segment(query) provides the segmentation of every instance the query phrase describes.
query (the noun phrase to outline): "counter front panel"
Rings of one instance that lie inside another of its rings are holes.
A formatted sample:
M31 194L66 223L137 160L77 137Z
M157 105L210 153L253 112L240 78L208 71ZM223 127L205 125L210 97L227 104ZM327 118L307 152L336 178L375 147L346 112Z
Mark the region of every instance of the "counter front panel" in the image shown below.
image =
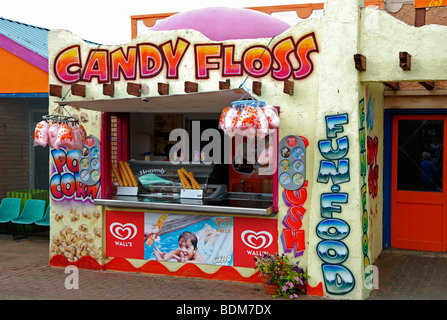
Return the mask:
M120 211L107 209L105 213L106 239L106 256L160 261L185 262L209 265L243 267L254 268L254 258L258 254L278 252L278 242L277 219L237 217L228 217L187 214L173 214L164 212Z

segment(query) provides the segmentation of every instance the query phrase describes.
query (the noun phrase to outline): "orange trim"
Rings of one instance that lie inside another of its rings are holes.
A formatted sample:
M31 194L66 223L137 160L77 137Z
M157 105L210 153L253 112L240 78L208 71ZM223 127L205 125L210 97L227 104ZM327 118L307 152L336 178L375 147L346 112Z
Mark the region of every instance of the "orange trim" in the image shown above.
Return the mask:
M235 268L228 266L223 266L214 273L207 273L202 270L195 264L185 264L176 271L171 271L159 261L150 260L142 266L138 268L133 266L126 258L114 258L102 267L94 258L87 256L83 257L76 262L69 262L63 255L55 255L50 260L49 265L52 267L65 267L72 265L82 269L97 270L107 270L125 272L137 272L142 273L194 278L198 278L210 280L218 280L235 281L247 283L261 283L258 271L249 277L243 277ZM318 296L324 296L323 284L320 282L314 288L307 283L307 295Z
M143 15L137 15L131 16L131 33L132 39L136 37L137 35L137 21L142 20L145 26L150 27L154 26L157 20L160 19L164 19L168 17L178 13L179 12L174 12L172 13L151 14Z
M314 287L313 287L308 284L307 285L307 295L315 296L319 296L323 297L324 295L323 285L322 282L320 282Z
M287 5L270 6L260 7L246 7L249 9L259 11L271 15L272 13L279 12L296 11L299 18L304 19L308 18L312 13L313 10L320 10L324 8L324 3L311 3L309 4Z
M114 258L104 265L105 269L110 270L126 272L137 272L155 274L159 274L169 276L175 276L197 278L212 280L225 280L252 283L260 283L259 275L256 273L249 277L242 276L237 270L232 267L227 266L223 266L214 273L207 273L202 270L195 264L185 264L176 271L171 271L158 261L150 260L145 264L138 268L134 267L126 258Z
M96 270L104 270L104 267L99 264L96 260L89 256L85 256L80 258L78 261L74 262L69 262L64 256L60 255L55 255L50 259L49 264L50 266L55 267L66 267L70 265L74 265L79 268L83 269Z
M447 6L447 1L439 0L415 0L414 7L417 8L435 7L438 6Z
M302 19L306 19L311 15L313 10L319 10L324 9L324 3L310 3L308 4L284 5L273 6L255 7L246 7L249 9L258 11L263 12L267 14L272 14L273 12L277 12L296 11L297 15ZM131 16L131 34L133 40L137 35L137 21L142 20L144 24L148 27L152 27L158 19L164 19L179 12L175 12L171 13L151 14L137 15ZM364 0L364 7L373 6L378 6L379 9L384 9L384 0Z
M248 277L242 276L235 268L228 266L222 266L214 273L208 273L203 271L196 264L185 264L176 271L171 271L164 265L158 261L150 260L140 267L134 267L126 258L114 258L103 266L99 264L96 260L89 256L82 257L77 262L71 262L61 255L55 255L50 260L49 265L53 267L65 267L72 265L82 269L97 270L108 270L126 272L134 272L163 275L206 279L209 280L222 280L235 281L249 283L261 283L258 272Z
M0 93L18 93L41 92L48 92L48 73L40 69L17 56L1 48L0 49Z
M365 0L364 3L364 7L365 7L371 6L376 7L377 5L378 9L384 9L384 0Z

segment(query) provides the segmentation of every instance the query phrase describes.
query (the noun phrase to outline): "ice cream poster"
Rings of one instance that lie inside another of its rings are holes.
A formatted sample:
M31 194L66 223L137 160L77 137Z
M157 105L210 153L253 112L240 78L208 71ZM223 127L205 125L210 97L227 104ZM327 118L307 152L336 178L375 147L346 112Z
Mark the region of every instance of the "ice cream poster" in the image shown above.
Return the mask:
M225 217L190 215L162 214L145 212L144 241L144 259L148 260L167 261L190 263L233 266L233 217Z

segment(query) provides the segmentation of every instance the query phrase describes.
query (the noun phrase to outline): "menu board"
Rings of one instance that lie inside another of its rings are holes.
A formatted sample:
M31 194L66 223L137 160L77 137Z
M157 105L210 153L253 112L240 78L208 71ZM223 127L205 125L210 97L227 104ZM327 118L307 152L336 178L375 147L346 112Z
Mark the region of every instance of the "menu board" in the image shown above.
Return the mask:
M79 164L79 172L81 180L84 184L89 185L95 185L100 179L100 145L99 141L96 137L92 136L88 136L85 143L80 155Z
M280 140L278 151L279 151L278 158L278 180L282 187L287 190L297 190L305 183L305 155L306 151L305 144L299 136L289 135Z

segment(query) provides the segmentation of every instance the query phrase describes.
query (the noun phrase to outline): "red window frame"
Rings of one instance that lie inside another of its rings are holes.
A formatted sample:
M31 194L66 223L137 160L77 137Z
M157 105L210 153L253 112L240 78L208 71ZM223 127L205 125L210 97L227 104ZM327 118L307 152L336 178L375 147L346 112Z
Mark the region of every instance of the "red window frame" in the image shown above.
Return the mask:
M112 196L112 151L112 140L117 139L117 162L122 161L128 161L130 152L129 135L129 125L130 113L114 113L106 112L102 114L101 127L101 143L100 141L101 149L101 174L102 178L101 197L106 198ZM113 116L117 118L117 134L116 138L112 137L112 118Z

